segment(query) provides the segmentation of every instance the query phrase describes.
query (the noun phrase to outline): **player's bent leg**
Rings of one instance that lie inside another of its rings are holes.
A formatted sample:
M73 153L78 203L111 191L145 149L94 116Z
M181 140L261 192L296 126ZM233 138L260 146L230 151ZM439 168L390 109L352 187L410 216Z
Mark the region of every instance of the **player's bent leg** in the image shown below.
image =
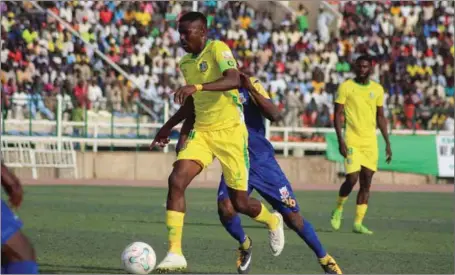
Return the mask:
M367 211L371 185L373 174L374 176L374 171L366 167L362 166L361 171L359 177L360 186L357 198L356 214L354 222L353 230L355 233L366 234L370 235L374 233L363 225L363 220Z
M245 233L241 225L241 221L239 216L234 209L229 198L228 197L218 201L218 212L220 220L224 227L231 236L239 242L238 255L236 264L237 270L239 274L246 274L249 272L252 258L252 241Z
M279 256L284 248L285 241L284 232L284 224L283 219L280 213L276 212L271 213L261 202L253 198L248 195L247 191L236 190L228 187L230 198L235 210L240 213L247 215L252 218L256 221L263 224L267 225L269 232L269 243L273 256Z
M225 178L232 204L237 212L247 215L259 222L266 224L269 228L270 245L271 245L274 255L279 255L284 247L284 237L282 216L278 213L272 214L258 201L253 199L249 199L248 190L250 168L248 146L248 132L245 124L241 123L237 126L229 129L218 131L210 136L209 142L214 154L218 159L222 167L223 174Z
M229 198L227 198L218 201L218 213L220 221L228 233L236 240L237 240L240 245L246 249L250 246L246 243L248 239L241 225L241 221L239 216L232 205Z
M281 211L285 222L289 228L295 231L313 251L318 259L319 263L327 275L328 274L342 274L341 268L339 267L334 258L327 253L323 247L311 223L302 217L299 212L287 211Z
M21 231L18 231L10 237L2 246L2 267L5 274L38 274L38 266L36 262L36 258L35 251L33 247L28 239Z
M186 209L185 200L185 191L187 187L195 177L199 174L202 169L201 165L196 161L184 159L186 160L179 160L175 163L174 168L168 180L168 193L167 200L166 223L168 230L169 249L165 258L158 264L157 269L158 273L177 271L185 269L187 267L187 263L182 251L182 240L184 217Z
M346 175L345 181L343 183L340 188L336 208L332 211L331 220L331 225L334 230L338 230L341 226L341 222L343 213L343 209L344 205L347 200L350 193L352 192L353 188L357 182L359 177L359 172L353 172L351 173Z

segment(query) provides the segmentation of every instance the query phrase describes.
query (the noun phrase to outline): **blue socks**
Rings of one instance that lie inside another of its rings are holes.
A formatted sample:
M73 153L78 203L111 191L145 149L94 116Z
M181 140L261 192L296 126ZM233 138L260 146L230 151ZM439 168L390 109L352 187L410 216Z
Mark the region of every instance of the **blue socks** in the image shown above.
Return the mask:
M36 262L30 261L24 261L22 262L13 262L5 265L5 267L2 267L2 273L5 274L38 274L38 266Z
M326 256L327 254L319 240L317 235L313 227L309 222L304 219L303 220L303 228L298 231L297 233L313 251L316 255L318 258L322 258Z
M324 257L328 255L320 242L316 233L312 225L307 221L303 218L303 228L297 231L297 233L313 251L319 259ZM241 225L241 221L239 215L235 215L234 217L229 220L224 220L220 217L221 222L229 234L241 244L245 243L246 235Z
M241 221L240 217L236 214L234 217L229 220L223 220L220 216L221 223L222 223L224 227L231 236L239 242L239 244L243 244L244 243L246 239L246 235L241 225Z

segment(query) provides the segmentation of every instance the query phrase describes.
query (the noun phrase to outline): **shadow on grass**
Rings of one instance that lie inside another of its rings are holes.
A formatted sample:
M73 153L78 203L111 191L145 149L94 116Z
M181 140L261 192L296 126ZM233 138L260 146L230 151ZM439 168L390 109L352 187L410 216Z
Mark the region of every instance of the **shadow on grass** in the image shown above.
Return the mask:
M164 225L164 222L160 221L137 220L120 219L119 221L123 223L128 223L149 224L153 224ZM185 226L193 226L214 227L222 227L222 223L213 224L215 223L205 223L185 222ZM316 233L317 232L324 233L348 233L352 234L352 231L335 231L329 227L326 228L315 228ZM256 225L242 225L243 228L248 229L246 228L255 229L264 229L263 225L258 224ZM285 226L284 226L285 230L292 230Z
M126 272L120 268L107 268L91 266L82 265L78 266L47 264L40 263L39 265L41 274L56 274L67 273L65 274L72 273L85 273L92 274L96 273L101 274L99 273L112 274L123 274Z
M91 266L82 265L78 266L60 265L52 264L40 264L40 274L67 274L71 273L88 274L124 274L126 273L123 269L119 268L107 268ZM203 272L199 272L196 270L189 270L191 269L181 272L174 274L226 274L226 272L209 272L205 271ZM157 274L154 270L151 274Z

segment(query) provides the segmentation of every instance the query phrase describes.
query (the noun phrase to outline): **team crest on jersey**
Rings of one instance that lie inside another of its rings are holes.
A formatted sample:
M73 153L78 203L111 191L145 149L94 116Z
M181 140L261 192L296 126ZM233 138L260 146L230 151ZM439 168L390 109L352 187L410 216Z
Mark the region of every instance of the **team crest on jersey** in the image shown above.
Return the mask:
M374 93L372 92L371 91L369 95L371 100L372 99L374 98Z
M206 61L202 61L199 65L199 70L202 72L206 72L208 69L208 65Z
M280 195L282 200L289 198L290 194L286 186L284 186L279 189Z

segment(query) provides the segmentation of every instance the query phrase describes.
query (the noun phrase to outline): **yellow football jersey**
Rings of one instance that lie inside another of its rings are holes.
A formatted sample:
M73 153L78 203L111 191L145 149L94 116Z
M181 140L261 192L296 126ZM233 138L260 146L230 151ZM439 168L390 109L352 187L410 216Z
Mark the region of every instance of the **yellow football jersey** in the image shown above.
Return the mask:
M199 131L219 130L235 126L244 122L242 106L239 99L239 91L236 89L223 92L219 91L199 91L193 94L195 110L195 123L194 128ZM223 76L223 72L229 69L237 69L236 61L230 49L224 42L216 40L209 40L206 45L203 51L197 56L190 54L185 55L178 64L188 85L209 83L218 80Z
M376 139L376 119L377 107L383 106L384 90L382 86L374 81L370 81L366 86L355 82L355 81L351 79L342 83L339 87L337 96L335 102L344 105L346 130L345 133L346 142L352 142L359 143L359 145L370 143L372 139Z

